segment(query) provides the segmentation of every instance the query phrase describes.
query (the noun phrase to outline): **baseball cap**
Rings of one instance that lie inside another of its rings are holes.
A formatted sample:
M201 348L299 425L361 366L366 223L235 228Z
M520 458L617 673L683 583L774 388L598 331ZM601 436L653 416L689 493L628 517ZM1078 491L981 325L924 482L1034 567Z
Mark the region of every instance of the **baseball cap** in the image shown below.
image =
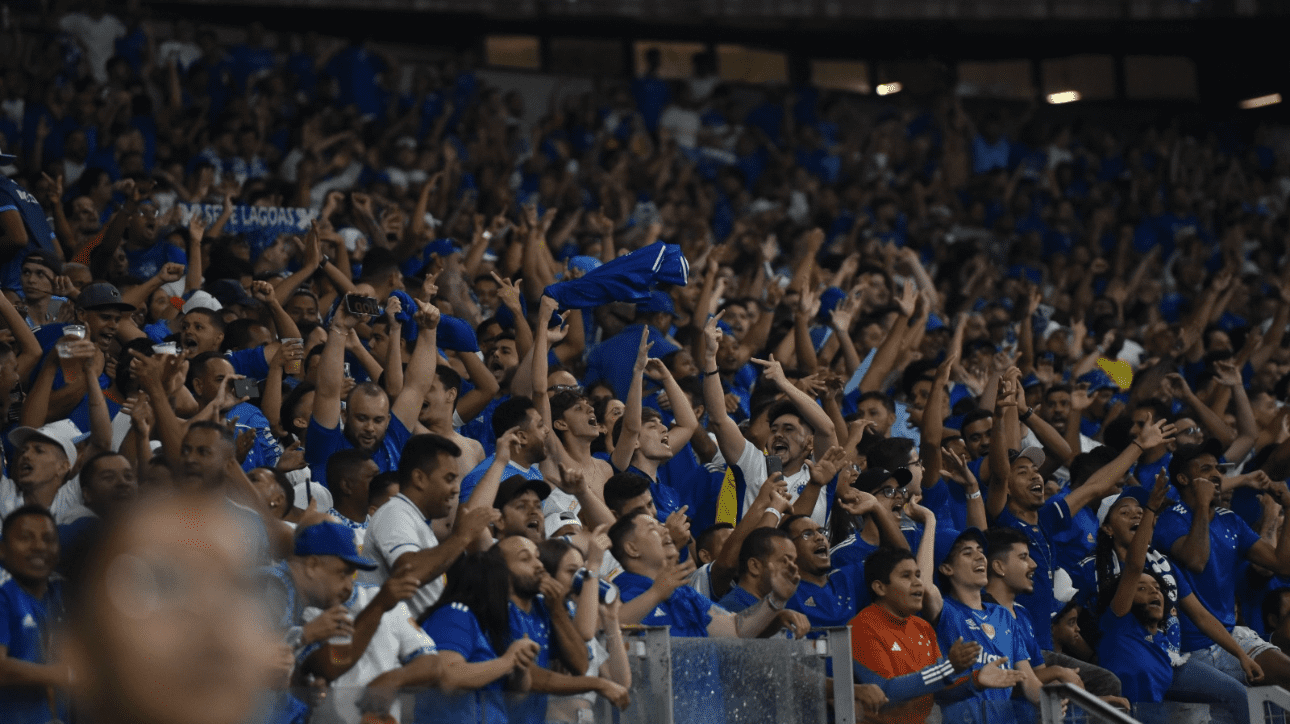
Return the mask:
M83 288L76 300L77 307L88 310L113 309L130 312L135 311L135 307L123 301L119 289L111 283L105 282L97 282L88 285Z
M295 556L335 556L355 566L361 570L370 571L377 569L377 564L372 560L359 556L354 541L354 533L350 528L337 522L325 521L300 530L296 536L294 552Z
M1118 391L1119 387L1111 377L1107 373L1100 369L1095 369L1078 377L1077 380L1080 383L1087 383L1089 386L1087 392L1091 394L1103 389L1109 389Z
M499 509L527 490L532 490L540 499L545 500L551 492L551 486L543 480L531 480L517 474L507 478L500 483L494 502L494 507Z
M871 493L876 490L888 479L894 479L899 487L904 487L912 481L912 473L907 469L901 468L891 471L881 468L871 468L862 472L857 478L852 487L863 492Z
M4 164L15 162L17 161L17 156L12 154L7 154L0 150L0 163L6 163Z
M675 311L670 295L664 292L658 291L652 291L648 300L646 300L636 303L636 309L637 313L665 313L675 316Z
M1120 494L1114 497L1108 496L1098 508L1097 517L1099 527L1104 523L1106 518L1119 503L1129 500L1135 500L1144 508L1150 495L1150 490L1138 485L1132 485L1124 488Z
M260 302L248 294L240 282L232 279L220 279L211 283L208 288L209 293L225 308L236 305L247 307L254 307L259 306Z
M194 292L183 305L181 311L186 314L194 309L202 308L214 311L221 311L223 307L218 300L209 293L204 291L199 290Z
M64 452L70 466L74 467L77 460L77 452L74 442L76 438L80 436L80 431L71 420L60 420L38 428L24 427L17 427L9 433L8 438L15 448L20 448L32 439L48 442L59 446Z
M1020 451L1010 450L1008 452L1009 463L1011 464L1022 458L1026 458L1033 462L1036 467L1042 466L1046 458L1042 448L1038 446L1029 446Z
M56 276L63 274L63 264L54 253L41 249L36 249L27 254L21 263L24 265L30 263L38 264L47 268Z
M934 312L930 312L925 327L925 331L930 332L949 328L941 316Z
M553 538L559 530L571 525L582 526L581 522L576 513L569 511L563 511L546 516L544 525L547 539Z
M986 538L983 532L975 527L968 527L961 531L957 531L947 528L938 527L935 532L934 549L934 562L938 566L947 559L953 550L962 540L974 540L979 543L984 553L986 546Z

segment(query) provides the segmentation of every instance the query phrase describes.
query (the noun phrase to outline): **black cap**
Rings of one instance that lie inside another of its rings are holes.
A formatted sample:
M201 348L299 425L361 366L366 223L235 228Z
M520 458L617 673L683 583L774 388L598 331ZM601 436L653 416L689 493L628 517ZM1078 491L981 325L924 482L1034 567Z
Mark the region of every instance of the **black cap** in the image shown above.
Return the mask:
M17 161L17 156L11 154L7 154L0 150L0 163L11 163Z
M120 291L113 284L106 282L97 282L85 286L81 291L76 300L77 306L82 309L91 310L113 309L130 312L135 311L135 307L123 301Z
M516 474L507 478L500 483L494 502L494 507L499 509L527 490L532 490L541 500L545 500L551 492L551 486L543 480L538 479L534 480L528 479L521 475Z
M27 254L21 263L24 265L30 263L38 264L47 267L55 276L63 274L63 262L52 252L42 249L36 249Z
M208 285L206 291L219 301L222 307L227 308L234 305L248 307L259 306L260 302L250 295L239 281L231 279L219 279Z
M881 468L871 468L862 472L851 486L857 490L871 493L876 490L888 479L895 479L898 487L904 487L912 481L912 474L907 468L901 468L891 471Z

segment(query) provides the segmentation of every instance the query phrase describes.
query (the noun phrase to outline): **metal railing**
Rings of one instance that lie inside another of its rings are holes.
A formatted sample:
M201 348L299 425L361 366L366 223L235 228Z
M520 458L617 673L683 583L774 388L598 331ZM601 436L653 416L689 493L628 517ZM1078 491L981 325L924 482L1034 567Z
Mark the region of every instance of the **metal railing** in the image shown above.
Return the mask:
M1250 714L1253 724L1290 724L1290 692L1278 686L1267 686L1263 687L1251 687L1247 689Z
M1040 710L1043 724L1137 724L1137 720L1082 689L1064 682L1059 682L1046 685L1041 690Z

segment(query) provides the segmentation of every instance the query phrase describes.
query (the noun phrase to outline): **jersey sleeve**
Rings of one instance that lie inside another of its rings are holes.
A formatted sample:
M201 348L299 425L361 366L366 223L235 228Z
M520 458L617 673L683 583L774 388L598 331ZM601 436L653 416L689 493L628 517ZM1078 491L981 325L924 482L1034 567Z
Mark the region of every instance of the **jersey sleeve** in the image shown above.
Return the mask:
M417 625L406 602L400 602L392 611L386 614L393 633L398 642L398 657L401 664L405 665L418 656L438 653L436 643L427 632Z
M364 546L365 551L374 550L385 562L389 570L393 570L395 562L403 553L421 550L421 545L416 529L412 526L425 524L406 514L401 506L387 512L369 526Z
M424 625L424 633L432 640L439 651L451 651L459 654L469 662L474 649L475 642L480 631L478 622L468 608L460 604L450 604L436 611Z
M228 354L227 358L237 374L241 374L251 379L262 380L268 376L268 363L265 356L264 347L255 347L250 349L234 351Z
M1153 533L1152 546L1167 555L1172 555L1172 546L1180 539L1189 533L1190 522L1174 509L1168 509L1158 519Z
M1238 552L1242 557L1256 543L1260 540L1260 536L1239 516L1229 511L1225 511L1222 515L1226 520L1226 524L1235 534Z

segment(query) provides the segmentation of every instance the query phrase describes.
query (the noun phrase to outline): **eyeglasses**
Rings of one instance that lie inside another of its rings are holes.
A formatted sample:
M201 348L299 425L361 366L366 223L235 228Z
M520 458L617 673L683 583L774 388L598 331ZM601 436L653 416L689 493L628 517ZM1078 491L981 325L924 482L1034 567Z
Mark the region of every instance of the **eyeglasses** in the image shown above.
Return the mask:
M1197 426L1193 426L1182 430L1177 434L1186 435L1196 435L1202 433L1202 429Z
M893 498L898 495L906 499L909 497L909 493L906 487L895 488L893 487L885 487L876 492L884 497L889 498Z
M919 459L913 461L909 463L907 467L919 467L921 468L925 466L923 462L920 457Z
M569 391L579 394L583 394L585 390L583 386L577 385L556 384L548 387L548 394L554 394Z
M807 529L798 534L795 538L807 541L817 536L823 538L824 534L823 529L817 527Z

